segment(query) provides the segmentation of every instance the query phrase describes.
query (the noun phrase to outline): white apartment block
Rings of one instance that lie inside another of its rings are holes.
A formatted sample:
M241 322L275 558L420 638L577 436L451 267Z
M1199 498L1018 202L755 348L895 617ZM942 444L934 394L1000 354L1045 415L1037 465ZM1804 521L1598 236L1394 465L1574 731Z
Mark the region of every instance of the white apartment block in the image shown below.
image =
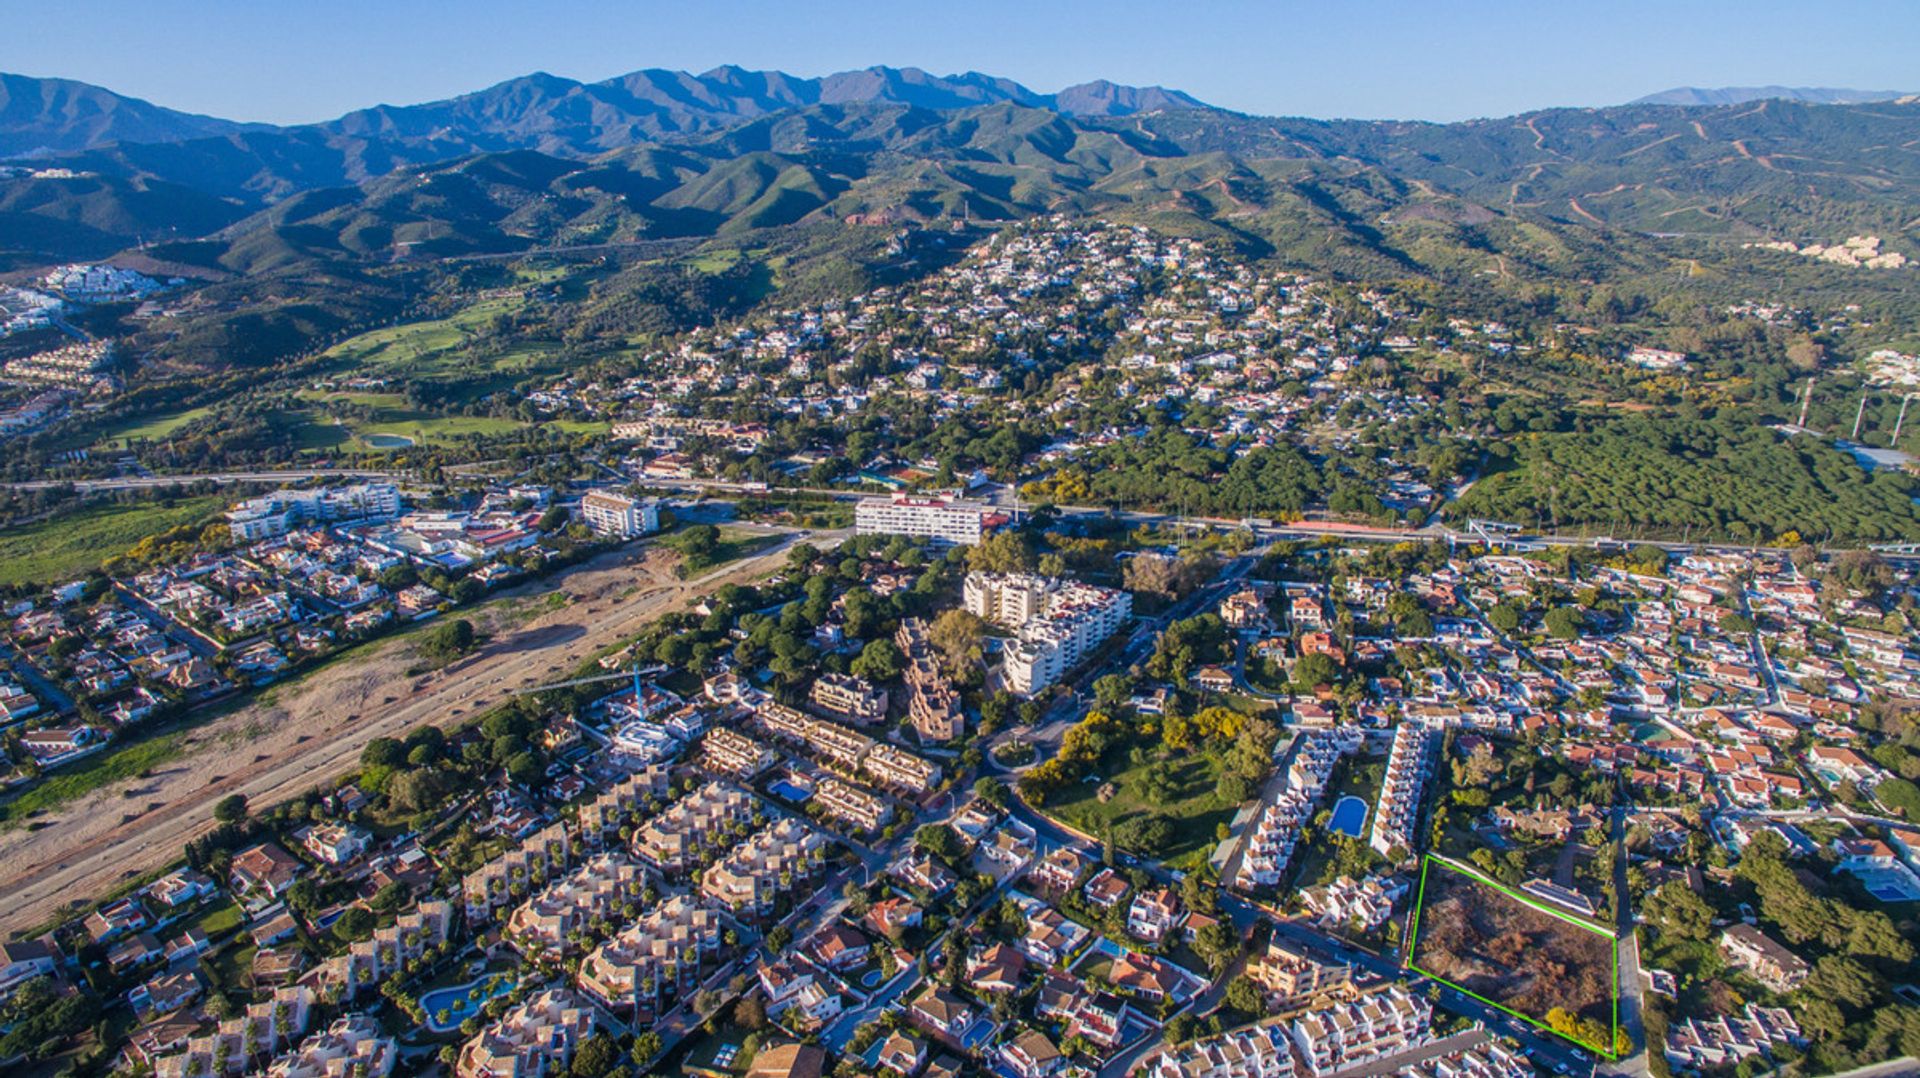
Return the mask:
M737 915L757 917L771 911L779 894L791 892L798 882L812 878L824 868L830 845L824 834L792 817L784 817L751 837L706 870L701 879L701 893L711 900L727 907Z
M720 914L687 895L671 896L585 956L578 973L580 987L614 1011L631 1011L636 1023L649 1020L664 999L690 991L700 983L702 972L721 952L725 930Z
M916 497L902 494L886 498L863 499L856 505L856 533L894 535L931 539L939 545L971 545L979 543L989 526L994 512L982 504L942 498Z
M913 754L888 743L883 742L872 745L862 761L866 773L879 783L917 794L924 794L934 789L942 779L943 771L938 764Z
M758 708L757 715L762 725L773 735L805 746L818 755L847 769L857 769L861 761L875 745L874 739L829 721L818 719L776 702L769 701Z
M596 534L624 538L631 538L657 531L659 527L659 505L654 499L641 499L610 491L591 491L583 497L580 504L580 515L585 524Z
M1005 677L1009 690L1027 697L1056 682L1126 624L1131 615L1132 599L1128 592L1029 574L1001 574L976 571L968 574L963 587L963 604L970 613L1018 632L1020 638L1005 650Z
M775 702L767 702L758 709L757 716L763 727L774 736L806 747L820 758L853 776L863 771L876 782L916 794L926 793L939 784L943 774L939 765L889 743L881 742L839 724L815 718Z
M814 706L863 725L875 724L887 717L888 693L862 678L829 672L819 676L811 687L810 698Z
M1047 608L1050 579L1032 574L998 573L975 571L968 574L963 583L963 605L968 612L1003 627L1017 630L1028 622L1040 616Z
M1294 1078L1296 1073L1287 1027L1278 1023L1247 1027L1194 1041L1180 1048L1166 1050L1149 1060L1141 1073L1147 1078Z
M814 802L820 806L827 816L840 821L859 831L875 831L892 815L890 805L886 800L833 777L821 779L814 792Z
M524 952L538 947L556 953L566 950L571 934L599 918L615 918L628 903L638 902L650 882L645 871L620 853L601 853L550 884L516 908L508 918L505 931Z
M1241 838L1246 847L1232 884L1241 888L1275 886L1281 882L1304 825L1320 803L1336 762L1344 755L1358 750L1364 742L1364 734L1355 727L1307 732L1297 746L1284 784L1271 800L1263 806L1252 827Z
M349 486L300 490L283 490L237 503L226 513L230 534L238 542L252 542L284 535L294 527L304 523L388 518L399 515L401 504L398 488L392 483L367 483Z
M394 924L376 930L372 938L351 943L347 954L330 959L327 976L341 986L343 998L351 998L363 990L402 973L408 962L422 957L432 948L447 940L451 931L452 905L444 900L422 901L414 910L397 918Z
M671 777L669 767L655 765L633 772L605 790L592 801L581 805L578 820L582 841L590 847L599 847L626 825L636 823L666 800L670 793Z
M1416 723L1404 722L1396 729L1389 755L1382 787L1372 820L1369 845L1384 856L1397 847L1411 853L1417 848L1414 831L1417 826L1424 787L1431 774L1433 751L1438 733Z
M1462 1049L1431 1057L1402 1068L1397 1073L1399 1078L1533 1078L1538 1073L1529 1058L1506 1048L1496 1041L1489 1041L1472 1048Z
M1293 1021L1290 1033L1306 1074L1321 1075L1358 1066L1417 1047L1430 1039L1431 1004L1395 984L1383 991L1301 1015Z
M675 802L636 833L633 839L634 852L664 872L675 873L689 868L712 851L731 844L749 825L758 811L758 802L751 796L734 785L715 781L708 784Z
M725 774L741 780L751 780L779 761L779 754L758 740L728 728L717 727L705 733L700 758L700 765L710 772Z
M512 1009L462 1047L455 1068L456 1078L547 1078L565 1073L579 1045L593 1034L596 1022L592 1008L584 1005L566 988L548 988L528 998L519 1007Z
M572 854L572 839L565 826L554 824L528 837L518 848L508 851L466 877L463 883L467 924L476 927L491 919L499 909L518 902L569 864Z
M275 1060L267 1070L268 1078L385 1078L392 1073L398 1057L396 1042L382 1032L377 1021L365 1015L356 1014L337 1019L327 1030L308 1036L297 1048Z
M213 1032L191 1038L184 1050L155 1060L155 1078L203 1078L243 1074L256 1053L275 1053L288 1046L307 1029L318 1001L311 987L289 986L276 989L272 1000L250 1005L242 1015L222 1020ZM224 1069L215 1069L215 1059L224 1061Z

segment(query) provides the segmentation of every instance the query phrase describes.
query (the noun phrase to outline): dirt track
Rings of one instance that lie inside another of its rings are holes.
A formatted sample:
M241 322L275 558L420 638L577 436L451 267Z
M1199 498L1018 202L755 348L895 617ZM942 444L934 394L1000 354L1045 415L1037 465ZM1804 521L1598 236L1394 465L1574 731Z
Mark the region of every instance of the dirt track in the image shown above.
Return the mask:
M605 555L550 579L527 584L504 594L521 602L488 604L478 626L491 637L478 652L438 671L410 679L405 671L418 662L412 643L397 639L331 665L187 734L185 754L150 775L109 785L20 827L0 831L0 931L10 937L43 924L66 908L108 892L117 882L162 866L179 857L184 844L211 827L213 802L237 791L258 807L293 797L349 769L372 737L399 736L421 724L453 725L500 701L510 690L568 672L588 655L637 632L648 622L725 583L742 582L779 566L796 535L776 547L692 581L675 580L666 553L644 548ZM570 601L551 607L540 597L562 590Z

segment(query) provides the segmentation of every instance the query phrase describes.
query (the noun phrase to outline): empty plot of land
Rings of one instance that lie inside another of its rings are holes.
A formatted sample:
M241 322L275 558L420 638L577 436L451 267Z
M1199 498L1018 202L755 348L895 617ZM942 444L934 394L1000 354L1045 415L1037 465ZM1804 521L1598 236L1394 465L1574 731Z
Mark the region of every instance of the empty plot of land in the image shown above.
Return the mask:
M1610 933L1514 891L1454 862L1430 855L1423 869L1408 966L1511 1013L1604 1053L1613 1044L1617 1015L1615 940Z

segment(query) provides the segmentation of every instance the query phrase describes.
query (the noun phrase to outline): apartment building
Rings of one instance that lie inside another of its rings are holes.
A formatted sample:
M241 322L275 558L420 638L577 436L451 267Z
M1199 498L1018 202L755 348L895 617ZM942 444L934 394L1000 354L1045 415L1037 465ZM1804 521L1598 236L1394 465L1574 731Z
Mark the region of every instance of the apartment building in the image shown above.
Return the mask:
M1430 1038L1431 1004L1395 984L1382 991L1298 1016L1291 1025L1291 1036L1306 1074L1321 1075L1358 1066L1423 1045Z
M1384 856L1397 848L1410 855L1417 849L1415 836L1424 787L1431 775L1432 760L1439 736L1437 732L1417 723L1403 722L1395 732L1385 771L1385 775L1371 823L1369 845Z
M1241 888L1271 887L1279 884L1297 846L1302 828L1321 801L1336 762L1344 755L1358 750L1364 742L1364 734L1358 728L1346 727L1340 729L1307 732L1297 746L1283 786L1262 808L1252 828L1243 837L1244 850L1232 884Z
M454 1070L456 1078L547 1078L565 1073L579 1045L593 1034L596 1022L592 1008L584 1005L566 988L548 988L531 996L462 1046Z
M627 904L638 902L650 883L646 871L619 852L598 854L550 884L516 908L508 918L505 932L524 953L540 949L560 953L568 947L570 935L597 919L616 917Z
M447 901L434 899L421 902L415 909L399 916L393 924L376 930L371 938L352 943L346 954L329 959L322 979L341 985L343 998L348 998L402 973L409 962L422 958L431 949L446 941L451 933L453 906Z
M385 1078L392 1073L398 1058L397 1045L393 1038L384 1034L377 1021L367 1015L355 1014L339 1018L325 1030L307 1037L298 1047L273 1061L267 1069L268 1078Z
M904 618L896 632L895 643L907 661L902 676L908 690L908 716L923 744L945 743L961 736L965 729L965 718L958 695L941 669L933 648L928 624L921 618Z
M968 574L963 583L963 607L970 613L1008 629L1017 630L1028 622L1041 616L1047 610L1051 579L1032 574L975 571Z
M930 539L938 545L973 545L979 543L985 534L1005 518L980 503L935 497L919 497L901 494L890 497L864 499L856 505L855 524L857 534L878 534Z
M1397 1071L1398 1078L1533 1078L1538 1072L1530 1058L1505 1047L1497 1041L1489 1041L1471 1048L1459 1049L1436 1056L1430 1056Z
M821 757L850 771L858 768L861 761L875 745L874 739L834 723L809 716L790 707L769 701L758 709L757 716L764 728L776 737L804 746Z
M592 848L599 848L613 838L623 827L637 823L668 798L671 788L671 772L667 766L653 765L630 773L580 807L578 821L582 842Z
M523 899L571 863L573 848L571 836L563 825L554 824L531 835L518 847L508 851L466 877L463 884L467 923L475 927L492 920L498 911Z
M154 1060L155 1078L203 1078L244 1074L258 1053L277 1053L306 1032L318 1000L312 989L302 985L277 988L270 1000L250 1005L241 1015L221 1020L212 1032L187 1039L184 1049Z
M715 728L708 731L703 739L699 761L701 767L710 772L726 775L742 781L750 781L778 762L779 754L758 740L728 728Z
M825 777L815 788L813 802L820 806L828 817L842 822L860 832L877 831L892 815L891 805L884 799L833 777Z
M283 490L236 503L226 514L230 534L237 542L252 542L282 536L301 524L390 518L399 515L401 502L397 486L390 483L377 482L338 487L326 487L307 490Z
M1691 1017L1672 1023L1666 1038L1664 1053L1670 1067L1700 1072L1726 1067L1783 1045L1804 1045L1806 1040L1791 1013L1786 1008L1764 1007L1748 1002L1743 1012L1698 1019Z
M598 535L622 538L632 538L658 531L659 526L659 506L657 500L636 498L613 491L591 491L582 498L580 505L580 517L589 529Z
M1123 626L1131 615L1132 595L1123 591L1029 574L973 572L968 574L963 587L963 602L968 612L1018 632L1018 639L1005 650L1005 676L1008 687L1017 694L1029 696L1058 681Z
M869 725L883 721L887 717L888 695L886 691L875 687L865 679L844 674L824 673L817 678L811 689L810 698L814 706L859 724Z
M1377 928L1391 917L1394 906L1408 891L1407 881L1396 877L1370 876L1359 880L1343 875L1330 882L1303 890L1300 894L1301 902L1314 917L1315 925L1331 928L1357 926L1365 930Z
M1351 964L1332 965L1315 960L1305 951L1276 934L1271 938L1265 951L1250 962L1245 975L1261 989L1268 1006L1276 1010L1285 1009L1293 1002L1324 992L1350 989L1354 980Z
M917 794L924 794L938 786L944 772L939 765L890 744L882 742L872 746L863 759L864 770L876 781L884 785Z
M1747 972L1776 992L1788 992L1804 983L1810 972L1810 965L1802 958L1752 925L1734 924L1725 930L1720 941L1720 949L1735 966Z
M650 1022L668 1000L677 999L697 987L705 971L716 961L723 947L725 928L720 914L685 894L667 899L588 954L579 966L579 987L614 1011L631 1014L634 1022Z
M791 891L798 882L815 878L824 868L830 844L822 833L792 817L784 817L751 837L706 870L701 879L701 894L743 916L755 919L771 911L778 896Z
M915 794L925 793L938 785L943 773L938 765L888 743L882 742L830 721L814 718L787 706L768 701L758 708L757 717L763 728L776 738L805 747L821 759L850 774L864 772L877 782Z
M1296 1073L1287 1026L1281 1022L1247 1027L1193 1041L1181 1047L1164 1050L1145 1062L1141 1074L1146 1078L1294 1078Z
M663 872L673 874L689 869L712 852L731 844L750 826L759 810L759 803L743 790L728 783L714 781L679 799L638 831L633 838L633 852Z

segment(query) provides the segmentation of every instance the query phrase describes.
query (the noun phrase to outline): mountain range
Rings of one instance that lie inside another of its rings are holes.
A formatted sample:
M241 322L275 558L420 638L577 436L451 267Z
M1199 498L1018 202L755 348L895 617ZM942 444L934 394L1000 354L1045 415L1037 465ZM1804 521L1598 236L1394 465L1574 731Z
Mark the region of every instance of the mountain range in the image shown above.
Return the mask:
M1910 91L1869 91L1840 88L1771 86L1711 88L1679 87L1636 99L1629 103L1696 107L1705 106L1712 107L1741 104L1763 100L1781 100L1817 104L1860 104L1890 101L1915 95Z
M726 65L701 74L650 68L591 84L539 72L446 100L403 106L377 105L321 123L283 127L238 123L174 111L98 87L67 80L0 75L0 158L36 157L118 143L163 143L248 132L318 140L364 140L475 151L518 148L577 154L617 148L662 137L709 132L773 112L800 107L880 102L943 110L1006 102L1073 115L1126 115L1150 110L1209 107L1180 91L1094 81L1044 95L1011 80L972 72L940 77L916 68L873 67L811 79Z
M0 158L34 157L81 150L113 142L173 142L192 138L224 135L258 126L178 111L126 96L98 86L71 80L0 73Z
M0 177L0 268L107 255L136 244L162 242L167 259L220 272L258 273L292 266L710 236L813 222L1008 220L1049 212L1126 214L1215 231L1249 248L1401 271L1446 263L1591 270L1604 245L1594 230L1827 240L1866 230L1892 238L1920 226L1920 103L1893 101L1844 106L1775 99L1683 108L1654 104L1551 110L1451 124L1252 117L1211 107L1177 91L1094 82L1046 95L992 75L934 76L916 69L873 68L813 80L724 66L700 75L654 69L590 84L538 73L444 102L363 109L327 123L284 128L227 124L64 83L60 92L11 82L1 138L66 171Z

